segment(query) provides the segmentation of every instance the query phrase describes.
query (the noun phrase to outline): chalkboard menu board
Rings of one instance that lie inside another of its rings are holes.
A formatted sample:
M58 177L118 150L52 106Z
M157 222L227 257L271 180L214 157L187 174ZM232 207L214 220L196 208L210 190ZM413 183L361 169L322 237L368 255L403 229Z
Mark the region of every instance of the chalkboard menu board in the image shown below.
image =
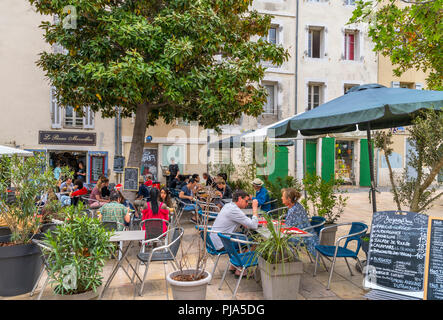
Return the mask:
M443 219L437 218L430 218L429 221L427 254L426 259L424 288L425 290L424 295L424 299L431 300L443 300Z
M121 156L114 156L114 166L113 168L114 172L122 173L124 168L125 162L125 157Z
M422 214L410 212L385 211L383 212L375 212L373 216L368 257L368 266L365 281L365 286L374 289L382 290L418 298L423 298L424 271L426 250L428 221L428 216Z
M123 189L129 191L138 191L139 183L139 168L135 167L125 167L124 170L124 180Z

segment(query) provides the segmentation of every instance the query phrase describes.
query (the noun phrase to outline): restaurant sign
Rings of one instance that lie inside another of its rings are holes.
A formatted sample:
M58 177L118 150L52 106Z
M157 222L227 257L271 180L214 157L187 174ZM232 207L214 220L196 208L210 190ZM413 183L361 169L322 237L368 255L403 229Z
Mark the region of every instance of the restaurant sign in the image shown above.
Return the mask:
M77 145L96 146L96 133L69 132L40 131L39 132L39 144L44 144L67 145Z

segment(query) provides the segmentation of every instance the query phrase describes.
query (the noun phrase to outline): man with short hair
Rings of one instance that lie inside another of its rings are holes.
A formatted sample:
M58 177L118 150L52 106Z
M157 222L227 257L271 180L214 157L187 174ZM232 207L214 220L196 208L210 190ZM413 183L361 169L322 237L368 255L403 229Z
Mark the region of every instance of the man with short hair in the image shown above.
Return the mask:
M125 222L128 224L130 221L129 207L126 207L118 202L119 198L119 193L113 190L110 195L110 202L105 204L100 208L100 212L102 217L102 221L113 221L121 223L117 225L117 231L122 231L124 227Z
M206 181L206 186L210 186L213 187L214 183L213 179L209 174L205 172L204 174L203 172L203 177Z
M66 188L66 192L68 192L70 193L72 190L73 192L74 186L72 182L72 178L68 177L60 186L60 190L64 190L62 189Z
M245 228L255 230L258 226L258 204L257 200L252 201L253 214L252 219L248 218L245 213L241 210L247 207L249 198L249 194L241 189L234 192L232 202L225 204L217 216L212 227L210 236L216 250L222 249L223 245L217 233L232 233L236 231L237 227L244 226Z
M192 177L191 179L189 179L188 183L182 187L180 193L179 192L179 197L182 201L186 203L185 207L184 208L185 211L191 211L196 209L195 204L192 202L194 201L193 192L197 183ZM197 221L196 213L195 213L193 218L190 218L192 222L196 223Z

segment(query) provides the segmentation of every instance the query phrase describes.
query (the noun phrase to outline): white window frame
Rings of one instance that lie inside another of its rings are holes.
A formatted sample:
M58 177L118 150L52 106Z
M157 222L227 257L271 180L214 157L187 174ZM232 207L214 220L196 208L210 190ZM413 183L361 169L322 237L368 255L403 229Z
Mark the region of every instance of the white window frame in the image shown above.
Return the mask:
M307 93L306 110L311 110L320 105L324 103L325 99L325 83L323 82L308 82L307 87ZM309 102L309 98L312 93L313 93L314 87L318 87L319 89L319 102L318 106L313 107L314 101L313 97L312 99L311 97L311 105Z
M70 106L68 106L64 108L63 117L63 127L66 128L83 128L84 126L84 116L77 114L78 111L75 111L74 107ZM68 108L72 108L72 112L73 116L71 117L68 117L67 114ZM72 124L68 124L67 121L67 120L71 120L67 118L73 118L72 119ZM79 124L80 122L81 119L81 124Z
M327 55L326 36L327 32L327 28L325 25L309 24L305 26L306 34L306 38L305 45L306 49L304 53L305 53L305 56L309 59L322 59L326 57ZM320 42L319 47L320 51L319 53L319 57L312 57L312 53L311 54L309 53L313 51L310 47L312 46L312 41L310 41L311 37L311 31L320 31Z
M270 110L267 110L263 109L263 114L268 114L277 115L278 113L278 82L272 81L263 81L262 84L265 87L273 87L274 92L273 93L273 111L271 112L266 112ZM266 98L269 99L269 96Z
M361 61L361 32L357 29L343 29L343 49L342 60L349 61ZM354 36L354 58L353 60L349 59L347 50L347 35L349 34L353 34Z

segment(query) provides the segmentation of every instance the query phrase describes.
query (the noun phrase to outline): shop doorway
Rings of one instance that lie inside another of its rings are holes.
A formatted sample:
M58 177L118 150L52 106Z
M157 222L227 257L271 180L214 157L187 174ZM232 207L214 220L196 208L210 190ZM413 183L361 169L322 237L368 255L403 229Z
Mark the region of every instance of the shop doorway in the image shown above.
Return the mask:
M87 152L67 151L48 151L49 157L49 163L50 167L55 168L58 161L61 167L68 166L74 173L78 172L79 166L79 162L82 162L86 167L86 158ZM73 176L76 178L76 175Z
M335 147L335 178L344 180L344 184L350 185L354 185L356 184L355 180L354 161L355 156L354 141L342 140L336 140Z

